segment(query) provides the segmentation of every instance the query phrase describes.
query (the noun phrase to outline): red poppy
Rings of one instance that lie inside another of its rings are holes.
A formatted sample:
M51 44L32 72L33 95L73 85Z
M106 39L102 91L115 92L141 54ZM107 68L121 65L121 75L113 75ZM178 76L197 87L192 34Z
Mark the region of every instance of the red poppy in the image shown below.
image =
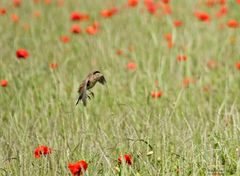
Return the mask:
M60 39L63 43L67 43L70 42L70 38L68 36L64 35L60 37Z
M144 0L144 4L146 5L154 3L153 2L153 0Z
M51 2L51 0L45 0L45 4L49 5Z
M119 10L115 7L111 8L113 9L102 10L101 12L101 16L105 18L107 18L111 17L117 13L118 11Z
M163 94L163 92L161 91L152 91L151 94L152 98L160 98Z
M3 87L7 87L8 83L8 81L6 80L1 80L1 86Z
M129 62L127 65L127 69L130 70L136 70L137 66L138 65L132 62Z
M218 3L222 5L225 5L226 4L226 0L218 0Z
M132 157L130 154L125 154L124 157L125 162L129 165L132 165L133 162ZM122 156L119 156L118 159L118 164L122 164Z
M237 28L239 26L238 22L234 19L232 19L228 21L227 26L231 28Z
M236 0L237 3L240 4L240 0Z
M219 18L225 15L227 15L228 9L226 6L222 6L219 10L216 15L217 18Z
M133 7L137 6L138 2L138 0L128 0L128 6Z
M16 52L16 56L19 58L27 59L29 56L29 54L27 50L23 49L18 49Z
M217 1L216 3L216 0L207 0L206 3L206 4L208 7L212 7L212 6L216 5Z
M11 20L16 23L17 22L19 21L19 16L18 16L15 14L11 14Z
M168 33L164 35L164 38L168 41L172 41L172 34L170 33Z
M240 70L240 62L237 62L235 65L238 70Z
M97 28L96 28L93 26L89 26L86 28L86 32L90 35L95 35L97 32L98 31Z
M210 16L205 12L195 12L195 16L201 21L207 22L210 21Z
M170 3L170 0L162 0L162 2L166 4Z
M4 8L0 8L0 15L5 15L7 12L8 11Z
M120 56L121 55L123 54L123 51L119 49L116 51L116 54Z
M187 56L185 55L179 55L178 57L177 55L177 59L179 62L183 61L187 61Z
M218 63L214 60L209 60L207 63L207 65L209 69L213 69L216 68L217 64Z
M145 5L147 9L150 14L155 14L157 10L157 5L152 1L145 1Z
M34 152L35 156L35 158L40 158L42 154L43 155L45 156L51 153L51 148L50 148L46 146L40 146L36 148Z
M68 166L69 169L73 175L74 176L79 176L83 175L86 171L88 167L88 163L86 161L82 160L79 161L75 163L69 163Z
M19 7L21 4L21 0L13 0L13 4L15 7Z
M37 10L35 12L34 10L33 16L36 17L40 17L41 16L41 12Z
M79 21L88 20L89 19L89 15L87 14L76 12L72 12L71 16L71 20L75 21Z
M58 64L56 63L51 63L50 66L51 69L55 69L58 68Z
M187 77L183 79L182 83L183 87L187 87L191 84L195 83L195 80L191 78Z
M80 26L76 24L74 24L73 26L72 24L71 31L71 32L77 34L81 33L81 31L82 31Z
M173 47L172 34L170 33L168 33L164 35L164 38L167 40L168 44L168 48L172 48Z
M162 8L164 12L164 14L172 14L172 9L170 5L168 4L164 4L163 3Z
M182 21L178 20L175 20L173 23L175 27L179 27L183 25Z

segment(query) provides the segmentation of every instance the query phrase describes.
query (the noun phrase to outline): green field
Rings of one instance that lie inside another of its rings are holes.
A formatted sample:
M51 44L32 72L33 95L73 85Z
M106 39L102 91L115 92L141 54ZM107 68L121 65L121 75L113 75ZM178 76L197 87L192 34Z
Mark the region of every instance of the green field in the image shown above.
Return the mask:
M15 7L10 0L1 0L0 9L5 8L7 14L0 14L0 80L8 80L7 87L0 86L0 176L38 176L71 175L67 165L83 159L89 164L85 175L90 176L105 175L138 176L209 175L213 176L228 175L240 175L240 69L237 65L240 61L240 27L233 28L228 27L228 20L234 19L240 22L240 5L234 0L227 1L225 5L229 10L220 18L215 17L222 5L217 3L211 7L193 0L172 0L169 5L172 9L172 14L165 14L161 0L155 14L150 14L142 1L135 7L127 7L127 1L119 0L67 0L63 1L55 0L48 4L44 1L22 0L21 6ZM82 103L75 107L78 96L77 89L87 74L95 70L100 70L105 76L108 85L97 84L92 90L96 96L88 101L85 108ZM35 148L44 144L52 149L51 154L37 158L33 157ZM118 156L131 153L134 162L130 167L126 164L118 165ZM84 21L73 21L69 18L74 11L86 13L91 17ZM117 7L119 11L110 18L105 18L100 15L101 10ZM95 35L88 35L84 30L96 21L101 25ZM201 21L194 15L196 11L208 12L210 20ZM25 59L16 57L16 51L21 48L26 49L30 56ZM71 27L74 23L81 26L82 32L78 34L71 33ZM172 48L168 48L167 34L172 34ZM156 98L152 97L152 91L161 91L162 95ZM70 40L67 44L61 41L60 36L68 36ZM183 24L179 27L173 26L174 20L181 20ZM137 65L135 69L128 69L129 62ZM186 56L186 61L179 61L177 56ZM20 19L14 21L12 14L16 14ZM52 68L50 64L57 64L56 68ZM115 52L122 51L120 55Z

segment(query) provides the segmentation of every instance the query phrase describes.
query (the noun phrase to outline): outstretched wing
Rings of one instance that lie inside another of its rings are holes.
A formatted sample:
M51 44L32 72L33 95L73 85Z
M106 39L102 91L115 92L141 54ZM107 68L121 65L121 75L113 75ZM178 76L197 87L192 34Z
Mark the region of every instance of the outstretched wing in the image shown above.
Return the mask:
M106 85L106 80L104 76L102 75L101 75L98 80L98 82L99 82L104 85L105 83Z

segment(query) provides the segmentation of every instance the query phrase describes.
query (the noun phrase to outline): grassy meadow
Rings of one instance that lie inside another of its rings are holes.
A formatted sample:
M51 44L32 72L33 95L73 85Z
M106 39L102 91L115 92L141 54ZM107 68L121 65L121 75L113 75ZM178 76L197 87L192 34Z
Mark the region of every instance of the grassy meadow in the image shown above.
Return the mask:
M134 7L129 6L127 0L64 0L23 0L18 4L8 0L0 0L0 81L7 80L7 85L0 86L0 176L37 176L72 175L67 165L83 159L89 164L85 175L90 176L102 175L141 176L207 175L211 176L230 175L240 175L240 48L240 27L229 22L233 19L240 22L240 4L234 0L223 2L214 1L213 5L207 4L205 0L173 0L166 5L161 1L155 1L150 5L142 0ZM96 97L89 100L85 108L82 103L75 107L78 96L78 87L89 72L100 69L107 81L106 87L98 84L92 89ZM34 149L43 145L51 147L52 153L35 159ZM74 11L89 14L89 19L72 21L70 16ZM125 163L118 165L118 156L128 154L134 158L131 166ZM95 22L99 23L96 33L90 35L84 30ZM104 17L100 11L114 7L118 10L112 16ZM72 33L71 25L80 25L81 33ZM25 49L29 56L19 56L15 53L20 49ZM223 6L228 11L218 18L216 15ZM203 17L195 12L206 12L210 17ZM176 25L174 20L179 20L182 24ZM62 35L69 39L63 42ZM150 8L157 8L153 13Z

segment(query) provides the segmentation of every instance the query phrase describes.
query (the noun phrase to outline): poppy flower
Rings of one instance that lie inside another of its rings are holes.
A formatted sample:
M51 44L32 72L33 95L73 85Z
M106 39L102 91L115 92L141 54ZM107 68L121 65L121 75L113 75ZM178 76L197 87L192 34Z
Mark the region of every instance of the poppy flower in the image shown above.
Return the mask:
M183 79L182 83L183 87L189 87L190 84L194 84L195 82L195 80L191 78L187 77Z
M216 15L217 18L221 18L222 16L227 15L228 9L226 6L222 6L219 10Z
M58 68L58 64L56 63L51 63L50 66L51 69L55 69Z
M217 64L218 63L214 60L209 60L207 63L207 65L209 69L213 69L216 68Z
M240 4L240 0L236 0L236 3Z
M177 55L177 59L179 62L183 61L187 61L187 56L183 55L179 55L178 57Z
M144 4L147 5L153 3L153 0L144 0Z
M217 4L216 0L207 0L206 3L206 4L208 7L212 7Z
M131 62L130 61L127 65L127 69L130 70L136 70L137 66L135 63Z
M172 34L170 33L166 34L165 33L164 38L167 40L168 44L168 48L172 48L173 47Z
M235 65L238 70L240 70L240 62L237 62Z
M175 20L173 23L175 27L179 27L183 25L182 21L178 20Z
M119 49L116 51L116 54L120 56L121 55L123 54L123 51Z
M93 26L89 26L86 28L86 32L90 35L95 35L98 31L99 30L95 27Z
M79 176L83 175L86 171L88 167L88 163L86 161L82 160L79 161L75 163L69 163L68 166L69 169L73 175L74 176Z
M132 165L133 162L132 157L130 154L125 154L123 157L126 164L131 165ZM118 160L118 164L122 164L122 160L123 160L121 155L120 157L119 155Z
M226 0L218 0L218 3L221 5L225 5L226 4Z
M8 11L4 8L0 8L0 15L5 15L7 12Z
M13 0L13 4L15 7L19 7L21 4L22 3L21 0Z
M150 14L155 14L157 10L158 9L156 4L152 1L147 1L149 2L145 3L145 5L147 9Z
M172 41L172 34L170 33L168 33L164 35L164 38L168 41Z
M41 16L41 12L37 10L33 12L33 16L36 17L40 17Z
M128 0L128 6L133 7L137 6L138 2L138 0Z
M234 19L232 19L227 22L227 26L231 28L237 28L239 26L238 22Z
M6 80L1 80L1 86L3 87L7 87L8 83L8 81Z
M201 21L206 22L210 21L210 15L209 17L208 13L204 12L195 12L195 16Z
M172 9L170 5L168 4L164 4L163 3L162 8L164 12L164 14L172 14Z
M51 4L51 0L45 0L45 4L47 5Z
M71 20L74 21L79 21L88 20L89 19L89 15L87 14L76 12L72 12L71 16Z
M166 4L170 3L170 0L162 0L162 2Z
M74 24L73 26L72 24L71 31L72 33L77 34L81 33L81 31L82 31L80 26L76 24Z
M101 12L101 16L105 18L107 18L111 17L117 13L118 11L119 10L115 7L113 7L113 8L105 10L102 10Z
M152 91L151 94L152 98L160 98L163 94L163 92L161 91Z
M46 146L40 146L36 148L34 152L35 158L40 158L42 154L43 155L45 156L51 153L51 148L50 148Z
M11 20L16 23L19 21L19 16L15 14L11 14Z
M60 39L63 43L67 43L70 42L70 38L68 36L64 35L62 35L61 37L60 35Z
M29 56L29 54L27 50L23 49L19 49L16 51L16 55L20 60L20 58L27 59Z

